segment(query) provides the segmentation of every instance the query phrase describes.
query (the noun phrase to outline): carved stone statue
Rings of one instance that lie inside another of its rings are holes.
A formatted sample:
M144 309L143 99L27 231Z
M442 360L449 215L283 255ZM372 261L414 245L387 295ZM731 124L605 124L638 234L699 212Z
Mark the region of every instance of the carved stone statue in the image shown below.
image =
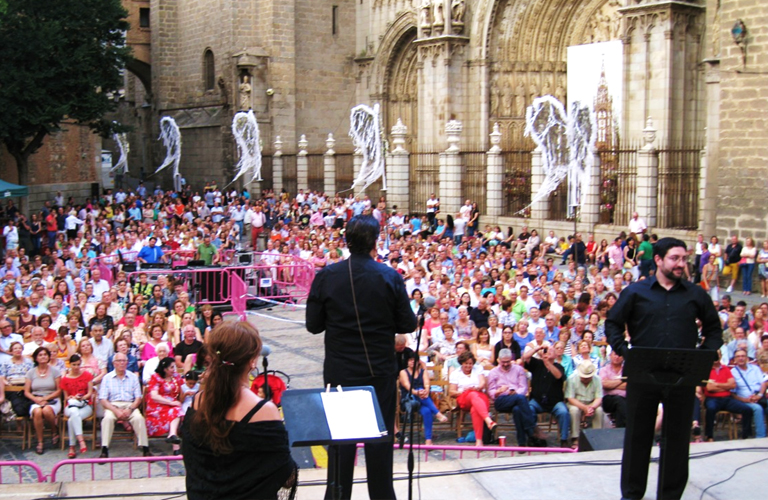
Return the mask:
M544 78L544 82L542 90L542 95L551 95L552 91L552 89L551 76L547 76Z
M420 18L420 26L423 28L431 28L431 0L423 0L421 5Z
M514 116L525 116L526 104L525 87L522 81L519 81L515 91L514 97L515 103L515 111Z
M434 19L433 26L444 26L443 2L443 0L439 0L435 2L434 11Z
M555 91L555 96L561 103L566 104L565 99L566 99L565 80L562 76L558 80L558 85Z
M502 97L503 103L503 116L512 116L514 96L511 86L506 86Z
M463 24L466 9L466 5L464 0L452 0L451 8L452 18L453 23L459 23Z
M539 90L537 85L535 81L531 81L528 91L529 93L529 102L533 103L533 102L535 98L539 97Z
M249 74L245 74L242 81L239 86L239 91L240 103L239 110L247 110L251 108L251 96L252 88L250 82Z
M501 96L501 92L498 86L496 80L492 84L490 92L490 104L491 102L490 111L490 115L494 117L499 117L499 109Z

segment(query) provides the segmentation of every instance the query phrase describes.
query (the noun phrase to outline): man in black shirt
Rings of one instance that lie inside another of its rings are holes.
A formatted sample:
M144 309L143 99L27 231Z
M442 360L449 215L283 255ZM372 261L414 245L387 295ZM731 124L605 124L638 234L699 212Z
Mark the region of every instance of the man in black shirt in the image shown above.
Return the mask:
M626 358L629 346L624 334L626 327L633 346L694 349L697 345L699 334L696 322L698 318L702 324L702 348L712 350L713 354L722 344L722 332L718 315L708 294L701 288L684 279L687 254L685 242L674 238L663 238L654 245L654 259L658 271L652 278L634 283L622 292L617 302L610 310L605 324L608 341L617 353ZM666 399L661 388L634 383L629 379L627 386L627 420L622 465L621 488L623 497L629 499L643 499L647 484L648 467L653 440L658 405L661 401L664 406L664 419L669 431L667 437L667 460L661 465L665 481L661 490L663 499L680 499L688 478L689 439L694 395L694 388L674 388Z
M564 402L564 384L566 380L563 366L555 360L562 354L563 348L562 342L558 342L552 347L541 346L535 349L530 349L525 352L522 357L525 367L531 374L531 386L529 406L536 414L547 412L553 415L557 421L560 431L560 447L568 447L568 440L570 429L570 414ZM541 360L533 356L541 351Z
M486 298L480 298L477 307L472 309L469 316L474 323L477 328L487 328L489 324L488 320L491 314L491 310L488 306L488 302Z
M197 353L203 345L202 342L196 339L195 325L185 325L182 329L182 339L174 348L174 355L177 366L179 369L183 368L184 364L188 355Z
M349 259L322 269L315 277L307 300L306 321L307 330L315 334L325 331L324 383L333 386L373 386L388 432L388 440L381 443L366 443L365 449L369 498L382 499L395 498L393 483L393 444L396 397L397 364L395 354L395 334L414 332L418 322L410 306L403 279L397 271L374 260L376 241L380 230L378 221L370 215L354 216L346 227L345 238L351 254ZM351 498L355 451L355 444L329 447L328 483L325 498L333 497L334 480L336 476L335 457L339 453L341 498Z

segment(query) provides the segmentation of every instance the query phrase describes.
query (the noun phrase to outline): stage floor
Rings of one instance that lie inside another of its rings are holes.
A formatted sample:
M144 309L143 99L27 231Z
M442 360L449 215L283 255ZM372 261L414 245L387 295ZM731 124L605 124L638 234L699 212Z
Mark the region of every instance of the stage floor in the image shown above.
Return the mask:
M528 456L508 458L466 458L441 461L436 457L416 465L422 476L413 483L414 498L445 500L451 499L506 500L510 498L517 500L567 499L574 500L620 499L619 484L621 449L573 454ZM692 454L708 456L691 460L689 484L683 499L696 500L740 500L761 499L765 497L765 477L768 470L768 439L753 439L744 441L728 441L692 445ZM0 498L27 499L46 497L85 497L93 495L116 495L109 498L177 499L184 498L184 477L65 483L51 483L39 485L5 485L0 488ZM321 499L324 493L325 469L303 469L300 473L299 499ZM647 499L655 498L657 466L651 463ZM408 499L408 480L396 480L395 487L398 498ZM353 499L368 499L366 484L356 484L353 489ZM408 477L404 459L396 459L396 479ZM356 467L355 477L365 481L365 467ZM760 460L764 461L753 465L747 465ZM703 496L701 492L711 486ZM406 451L396 451L399 456ZM659 453L656 447L654 457Z

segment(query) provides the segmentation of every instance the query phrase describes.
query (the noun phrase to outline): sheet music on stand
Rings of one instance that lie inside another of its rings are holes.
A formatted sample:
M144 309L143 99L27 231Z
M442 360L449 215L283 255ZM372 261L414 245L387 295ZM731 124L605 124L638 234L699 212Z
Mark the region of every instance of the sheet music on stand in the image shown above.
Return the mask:
M355 390L351 391L327 392L320 394L332 439L339 440L362 438L375 438L387 434L381 432L378 428L372 393L364 390Z

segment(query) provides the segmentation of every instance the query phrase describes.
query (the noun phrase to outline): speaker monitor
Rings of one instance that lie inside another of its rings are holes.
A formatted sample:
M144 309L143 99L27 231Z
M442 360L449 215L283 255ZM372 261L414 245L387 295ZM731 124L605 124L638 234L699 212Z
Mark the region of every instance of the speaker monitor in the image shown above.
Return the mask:
M610 429L585 429L581 431L578 442L579 446L579 451L597 451L623 448L625 428L612 428Z

